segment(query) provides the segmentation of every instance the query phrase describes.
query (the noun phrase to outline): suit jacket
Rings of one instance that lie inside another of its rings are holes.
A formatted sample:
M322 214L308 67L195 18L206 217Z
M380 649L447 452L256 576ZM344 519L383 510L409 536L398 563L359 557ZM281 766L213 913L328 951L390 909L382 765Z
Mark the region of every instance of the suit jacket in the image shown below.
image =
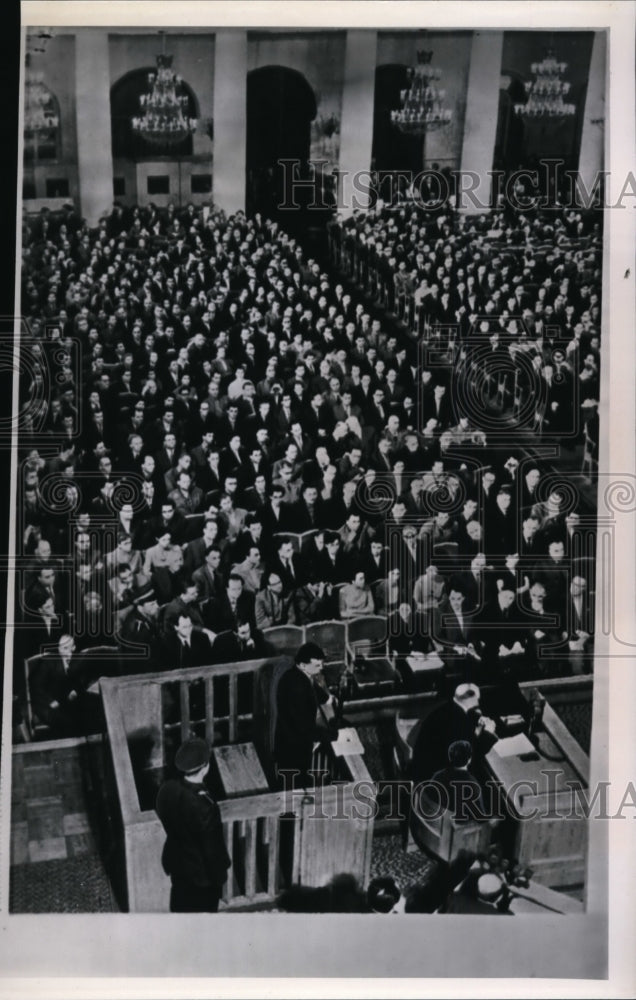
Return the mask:
M36 665L29 678L29 685L33 712L39 720L54 727L56 722L57 710L50 707L52 702L58 702L63 713L69 704L69 695L74 691L79 694L81 687L78 671L76 657L71 658L68 671L65 670L61 657L57 655L43 657Z
M234 632L228 631L217 636L212 648L212 663L231 663L249 660L265 658L270 654L271 648L258 631L253 634L249 643L243 643Z
M204 602L208 601L212 598L217 598L222 592L225 584L221 573L217 571L212 574L206 565L202 565L192 573L192 581L197 587L200 601Z
M329 699L325 688L305 675L297 666L293 666L279 679L276 698L277 712L274 745L274 753L279 769L298 769L301 773L308 771L311 765L313 744L318 733L316 719L318 707Z
M488 664L494 666L499 665L504 667L513 665L516 657L499 657L499 648L503 643L509 650L517 641L525 648L528 638L522 616L514 603L505 613L501 608L496 598L486 606L476 620L476 633L485 647Z
M440 804L452 812L456 822L466 822L487 819L482 794L481 785L469 771L451 766L447 766L433 775L432 779L438 787L428 790L429 796L438 800Z
M294 623L294 613L292 605L292 593L279 597L271 592L269 588L266 588L255 595L255 616L257 628L262 630L277 625Z
M237 600L236 613L232 611L229 599L225 588L218 596L202 604L201 610L204 626L217 633L235 629L239 618L250 623L253 631L256 627L254 611L254 595L248 591L243 591Z
M496 505L485 525L485 551L487 555L507 555L516 552L518 547L517 528L517 519L512 504L505 516Z
M479 710L472 710L467 713L453 701L442 703L429 714L424 721L415 742L411 764L411 775L414 781L425 781L448 766L448 749L451 743L458 740L465 740L471 744L474 756L487 753L497 740L497 737L483 730L476 736L476 727L479 716Z
M283 590L287 595L297 587L303 585L307 577L307 569L305 561L301 555L297 553L293 553L291 560L293 573L281 562L277 552L269 566L269 570L277 573L280 577L283 583Z
M193 630L189 647L183 644L175 631L171 630L164 638L162 646L162 653L164 669L171 670L193 667L203 666L212 663L212 648L208 639L204 634Z
M324 520L325 514L324 507L324 503L319 496L313 508L313 519L307 505L303 499L300 499L290 506L288 511L289 519L289 531L296 533L301 533L324 526Z
M188 543L184 551L184 568L187 575L189 576L204 565L207 546L202 536L194 539Z
M452 646L467 646L471 641L477 645L477 640L470 617L462 607L462 627L449 602L446 598L436 610L434 617L434 639L442 644L452 652Z
M156 811L168 836L161 856L164 870L175 881L203 887L216 887L220 890L227 877L227 871L231 863L225 844L219 809L205 787L190 783L185 776L180 780L171 779L162 785L157 798Z

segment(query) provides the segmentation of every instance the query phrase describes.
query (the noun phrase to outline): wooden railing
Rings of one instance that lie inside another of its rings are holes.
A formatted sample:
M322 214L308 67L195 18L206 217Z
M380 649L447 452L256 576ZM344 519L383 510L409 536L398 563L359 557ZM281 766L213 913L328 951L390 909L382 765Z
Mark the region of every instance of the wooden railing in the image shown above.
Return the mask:
M265 659L118 678L105 678L100 682L124 843L129 912L166 912L169 905L169 883L160 863L165 834L152 804L140 801L140 792L146 776L159 773L168 760L167 743L172 733L179 743L194 731L203 731L210 744L231 743L246 737L260 743L251 705L244 704L246 691L239 690L240 677L252 677L251 694L255 695ZM354 785L363 781L367 784L366 798L373 801L375 789L362 757L354 756L333 761L315 761L318 768L327 762L336 783L298 791L275 791L220 801L219 806L232 866L223 899L227 908L258 907L273 902L283 881L322 886L336 872L352 872L363 884L369 879L374 810L361 808L354 796ZM171 702L165 695L176 685L179 697ZM193 684L204 699L193 706ZM142 741L143 757L134 759L133 750ZM228 685L220 700L216 687L222 682ZM179 718L169 722L170 714L178 704ZM218 739L223 728L227 738Z

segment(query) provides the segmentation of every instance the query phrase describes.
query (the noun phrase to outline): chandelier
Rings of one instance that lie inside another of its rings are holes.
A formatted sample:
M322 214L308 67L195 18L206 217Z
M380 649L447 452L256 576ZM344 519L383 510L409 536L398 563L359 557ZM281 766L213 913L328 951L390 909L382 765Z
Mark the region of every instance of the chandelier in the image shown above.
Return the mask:
M191 135L197 128L197 119L187 117L188 96L180 92L182 81L172 68L172 55L165 54L165 33L161 31L162 39L162 54L156 56L157 70L148 74L149 92L140 95L141 115L133 117L131 121L133 131L147 141L155 145L176 145Z
M554 118L569 117L575 115L576 105L564 101L570 90L570 84L560 78L567 68L567 63L557 61L551 49L541 63L531 64L531 71L535 78L527 89L528 99L526 103L515 105L515 111L519 114L531 118L543 117Z
M409 88L401 91L400 96L402 107L398 110L391 111L391 122L403 132L417 135L448 126L452 119L452 110L444 107L445 91L436 86L442 75L441 70L431 65L433 51L417 51L418 65L407 69Z
M34 72L30 64L30 56L27 52L26 60L25 83L25 99L24 106L23 127L26 137L58 127L59 119L54 99L51 93L43 82L44 76L43 72Z

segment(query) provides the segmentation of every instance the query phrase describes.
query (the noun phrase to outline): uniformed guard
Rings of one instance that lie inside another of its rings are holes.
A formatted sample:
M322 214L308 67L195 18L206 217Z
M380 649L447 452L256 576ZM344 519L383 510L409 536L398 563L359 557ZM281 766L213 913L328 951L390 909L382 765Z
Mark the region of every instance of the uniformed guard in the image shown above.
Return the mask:
M155 589L149 584L139 588L133 596L133 610L124 622L122 628L122 638L127 641L136 645L148 647L145 660L140 659L141 651L131 654L131 661L134 657L134 664L130 664L133 672L141 672L145 670L157 670L161 651L161 636L157 621L159 610Z
M155 809L168 836L161 856L164 870L170 877L172 884L170 900L170 912L216 912L231 862L226 848L219 809L204 783L210 764L210 749L205 739L191 738L182 743L175 757L175 766L181 775L180 779L169 779L160 786Z

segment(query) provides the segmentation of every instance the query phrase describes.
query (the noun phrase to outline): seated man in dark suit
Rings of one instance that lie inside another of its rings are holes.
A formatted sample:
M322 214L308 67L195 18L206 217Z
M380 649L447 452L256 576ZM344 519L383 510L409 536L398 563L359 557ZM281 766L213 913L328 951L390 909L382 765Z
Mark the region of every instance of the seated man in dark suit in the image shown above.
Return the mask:
M528 636L520 614L515 604L515 592L505 582L493 601L486 605L480 617L476 632L484 644L484 669L481 673L489 680L500 679L506 677L519 677L526 668L526 650Z
M296 655L294 664L280 678L276 693L276 719L274 743L274 755L279 774L283 772L295 772L287 777L287 784L302 787L309 785L314 744L330 733L335 736L335 728L333 720L333 700L320 678L324 660L323 650L314 643L306 643L301 646ZM325 720L321 725L317 718L319 710L324 713Z
M39 721L49 726L51 738L57 739L82 735L95 730L95 710L99 707L94 704L94 696L86 690L76 652L75 640L69 635L63 635L58 642L58 654L41 658L29 680L32 709L35 716Z
M442 808L450 810L455 820L462 823L477 820L485 820L487 816L484 805L481 785L469 770L472 759L472 747L468 741L458 740L450 744L448 751L448 766L433 774L431 784L426 786L427 795Z
M249 621L243 621L239 619L235 629L218 635L214 642L212 652L212 663L229 663L264 658L270 655L272 649L258 630L252 628Z
M454 674L461 674L465 680L478 673L478 667L481 662L479 651L479 642L474 632L471 619L466 614L463 608L465 597L459 581L451 581L449 594L435 611L433 618L433 640L444 661L448 671Z
M169 671L183 668L203 666L212 662L212 644L208 634L194 629L192 620L185 612L179 615L172 629L166 633L162 649L164 668Z
M230 573L226 588L216 597L204 603L201 609L204 625L216 633L236 628L238 620L249 621L255 628L254 594L244 589L244 584L242 578L236 574Z
M464 740L470 743L473 753L486 754L498 739L495 730L495 722L482 714L479 706L480 692L476 685L469 683L462 683L455 689L453 700L443 702L437 706L423 722L415 743L410 768L412 777L415 782L426 781L448 764L448 747L457 740Z

